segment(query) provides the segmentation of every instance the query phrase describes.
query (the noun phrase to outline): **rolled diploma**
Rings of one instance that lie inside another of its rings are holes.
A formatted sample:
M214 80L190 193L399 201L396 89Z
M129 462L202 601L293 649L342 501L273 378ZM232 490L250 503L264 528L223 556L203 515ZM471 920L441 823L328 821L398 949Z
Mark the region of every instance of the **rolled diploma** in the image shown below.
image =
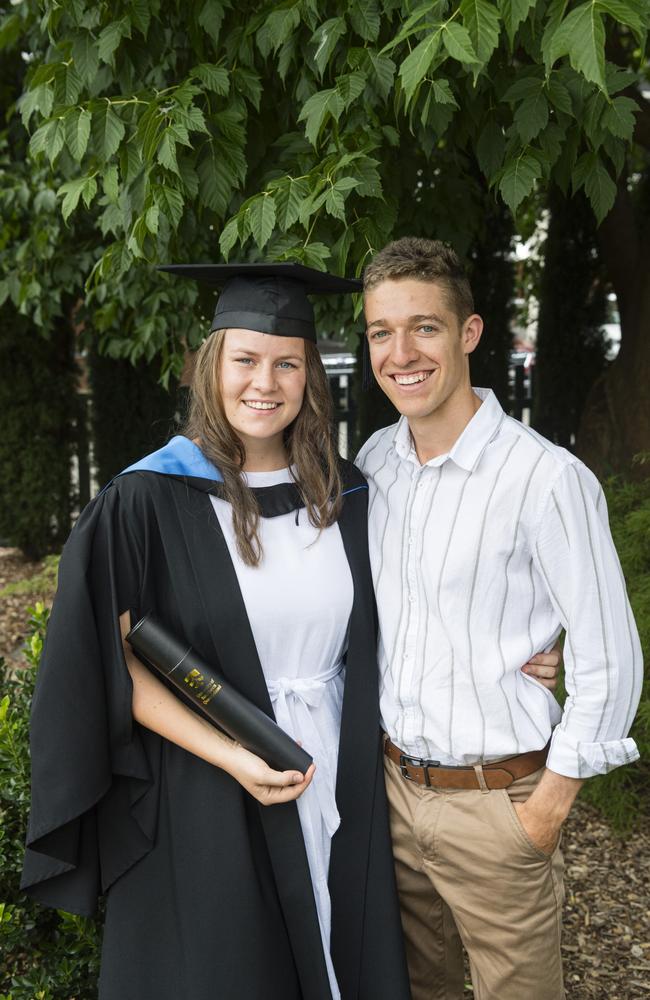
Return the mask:
M179 690L189 697L208 718L244 747L260 757L276 770L297 770L304 774L312 762L312 757L303 749L265 713L236 690L189 646L178 639L150 612L132 627L126 638L140 660L163 675Z

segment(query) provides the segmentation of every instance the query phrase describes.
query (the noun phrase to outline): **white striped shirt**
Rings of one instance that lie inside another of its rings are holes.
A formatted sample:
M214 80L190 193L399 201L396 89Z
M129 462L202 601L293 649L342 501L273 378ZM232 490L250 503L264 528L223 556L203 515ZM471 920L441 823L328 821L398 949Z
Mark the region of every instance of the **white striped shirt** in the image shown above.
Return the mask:
M491 391L475 389L483 402L449 452L420 465L405 418L371 436L355 460L370 482L369 534L370 553L380 624L379 658L381 707L384 729L406 753L452 765L468 765L542 748L553 734L547 766L559 774L584 778L639 758L636 744L627 735L639 701L642 678L642 654L619 563L610 534L604 496L595 476L575 457L505 414ZM519 669L533 654L550 649L563 626L568 631L564 651L567 697L563 712L549 690Z

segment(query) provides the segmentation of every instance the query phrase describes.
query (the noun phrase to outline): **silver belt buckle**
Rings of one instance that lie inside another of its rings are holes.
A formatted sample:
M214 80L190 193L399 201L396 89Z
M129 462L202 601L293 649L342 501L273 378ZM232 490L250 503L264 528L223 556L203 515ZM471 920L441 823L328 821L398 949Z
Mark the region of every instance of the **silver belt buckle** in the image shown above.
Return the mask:
M425 779L425 787L431 787L430 777L428 771L429 767L440 767L440 761L427 760L400 753L400 761L399 765L402 776L407 780L416 781L407 773L406 766L419 767L423 768Z

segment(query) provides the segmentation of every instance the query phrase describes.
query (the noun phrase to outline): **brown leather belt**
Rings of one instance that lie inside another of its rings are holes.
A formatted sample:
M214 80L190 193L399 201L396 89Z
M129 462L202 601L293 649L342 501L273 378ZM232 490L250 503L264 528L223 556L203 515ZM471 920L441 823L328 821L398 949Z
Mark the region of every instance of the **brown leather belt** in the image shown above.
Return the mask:
M482 787L474 767L441 766L438 762L414 757L406 754L386 737L384 748L385 755L400 768L403 777L426 787L457 789L478 789ZM529 752L496 762L482 765L479 769L482 773L487 789L505 789L516 780L528 776L544 766L548 752L548 745L541 750Z

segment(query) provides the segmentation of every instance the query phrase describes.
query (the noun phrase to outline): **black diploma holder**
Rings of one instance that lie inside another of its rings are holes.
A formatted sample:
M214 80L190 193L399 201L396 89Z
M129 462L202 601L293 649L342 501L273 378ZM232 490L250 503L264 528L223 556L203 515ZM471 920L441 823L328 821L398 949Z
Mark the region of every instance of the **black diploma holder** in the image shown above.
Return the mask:
M304 774L314 759L304 750L265 713L236 690L189 646L180 640L151 614L147 614L132 627L126 638L135 653L143 663L161 674L188 697L212 722L248 750L260 757L271 767L279 771L296 770Z

